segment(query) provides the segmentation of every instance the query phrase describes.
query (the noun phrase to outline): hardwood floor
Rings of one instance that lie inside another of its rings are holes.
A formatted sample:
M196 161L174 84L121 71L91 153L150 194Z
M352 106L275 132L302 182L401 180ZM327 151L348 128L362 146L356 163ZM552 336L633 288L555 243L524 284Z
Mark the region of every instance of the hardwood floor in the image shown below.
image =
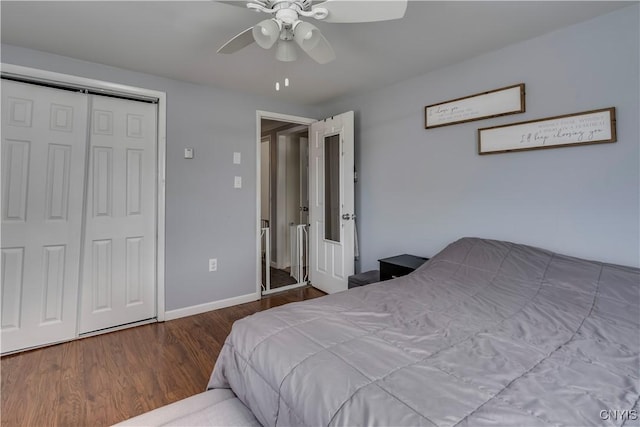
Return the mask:
M269 267L270 281L270 285L271 289L273 289L284 286L295 284L298 282L293 278L288 271L271 267ZM266 266L264 262L262 264L262 283L266 285Z
M321 291L309 286L303 288L277 294L258 301L170 321L141 326L3 357L0 361L1 377L1 426L96 426L109 425L164 405L204 391L216 359L234 321L250 314L287 303L315 298L325 294Z

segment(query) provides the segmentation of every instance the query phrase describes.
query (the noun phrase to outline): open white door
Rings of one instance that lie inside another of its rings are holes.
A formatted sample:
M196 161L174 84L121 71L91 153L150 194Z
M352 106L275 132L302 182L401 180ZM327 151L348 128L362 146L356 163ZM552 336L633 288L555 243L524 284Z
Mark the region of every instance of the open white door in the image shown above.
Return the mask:
M347 289L348 277L354 273L354 237L355 233L354 178L354 129L353 118L355 114L351 111L312 124L310 130L309 164L310 242L310 282L316 287L328 293L340 292Z

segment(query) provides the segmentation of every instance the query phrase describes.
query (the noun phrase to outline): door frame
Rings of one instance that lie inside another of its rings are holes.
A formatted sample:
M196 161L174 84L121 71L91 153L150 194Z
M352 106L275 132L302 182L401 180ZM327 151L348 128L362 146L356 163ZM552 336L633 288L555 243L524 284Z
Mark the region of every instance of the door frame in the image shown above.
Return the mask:
M261 139L261 123L262 119L266 119L275 120L309 126L318 120L315 119L266 111L258 110L256 112L256 218L255 225L256 245L255 254L256 263L255 267L256 287L256 295L262 298L261 277L261 234L260 213L261 205L260 201L261 175L260 149Z
M301 125L276 132L276 151L278 159L275 163L278 165L276 173L276 213L284 214L284 218L280 215L276 215L274 219L275 229L274 234L276 235L275 240L278 243L276 247L276 268L281 269L285 268L288 262L288 258L284 256L286 247L290 241L286 237L289 227L286 216L287 210L290 201L288 195L286 178L288 165L286 161L289 145L294 134L307 130L310 126ZM279 244L286 241L285 245Z
M63 86L65 85L79 89L83 88L102 91L106 94L119 94L133 98L146 99L154 98L158 100L157 135L157 155L156 234L156 313L157 321L165 321L165 190L166 168L166 93L164 92L110 82L71 75L5 63L0 63L0 69L3 75L21 77L36 83L46 83ZM76 324L76 337L78 329Z

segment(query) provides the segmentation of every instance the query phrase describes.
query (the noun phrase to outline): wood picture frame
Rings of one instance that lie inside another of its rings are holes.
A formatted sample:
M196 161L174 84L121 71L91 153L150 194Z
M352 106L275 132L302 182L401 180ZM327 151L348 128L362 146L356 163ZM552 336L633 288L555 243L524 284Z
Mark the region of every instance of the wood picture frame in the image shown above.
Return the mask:
M505 87L431 105L425 107L425 129L429 129L478 120L525 112L525 84L522 83Z
M617 142L616 128L615 107L606 108L545 118L498 126L478 129L478 151L479 155L560 147Z

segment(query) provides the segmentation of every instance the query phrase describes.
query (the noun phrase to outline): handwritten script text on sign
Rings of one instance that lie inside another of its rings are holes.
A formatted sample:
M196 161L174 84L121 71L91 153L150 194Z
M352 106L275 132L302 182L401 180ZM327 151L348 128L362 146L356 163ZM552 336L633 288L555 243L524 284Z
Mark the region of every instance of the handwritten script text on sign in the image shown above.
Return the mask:
M512 125L497 128L481 130L481 151L486 152L525 149L546 147L550 146L585 143L611 140L612 136L611 123L611 114L609 110L573 116Z
M427 127L433 127L441 125L473 120L483 118L500 115L513 112L519 112L521 109L521 88L519 84L518 86L513 87L502 90L474 96L458 100L427 107L426 112L426 121Z

